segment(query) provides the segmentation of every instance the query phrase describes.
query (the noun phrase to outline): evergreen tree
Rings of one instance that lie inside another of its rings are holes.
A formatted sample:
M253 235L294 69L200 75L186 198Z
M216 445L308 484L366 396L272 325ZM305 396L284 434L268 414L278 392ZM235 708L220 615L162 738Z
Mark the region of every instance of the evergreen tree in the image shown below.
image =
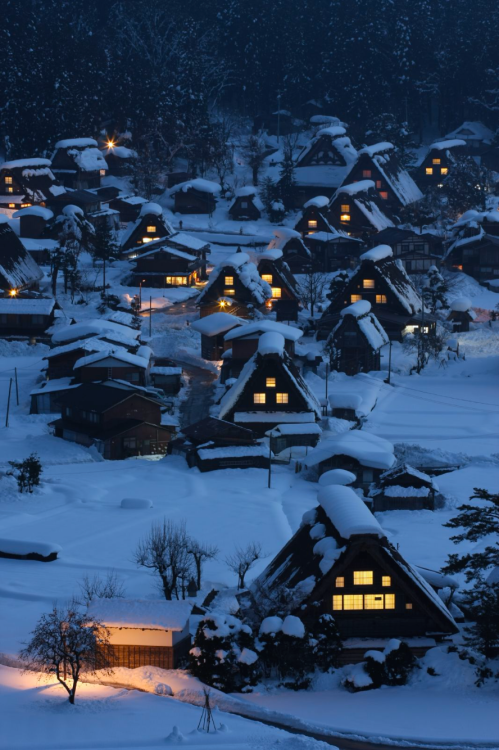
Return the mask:
M106 221L99 223L95 231L95 235L93 239L93 256L103 261L103 298L106 294L106 264L111 259L118 256L119 252L119 245L115 233Z
M431 313L435 314L438 309L447 309L449 306L446 297L448 290L448 286L439 272L436 266L431 266L428 271L426 280L422 290L423 303L429 308Z
M320 670L326 672L339 666L339 658L342 648L342 644L338 629L334 619L331 615L322 614L314 624L311 630L312 640L312 652L314 665Z
M270 219L271 215L272 217L273 208L272 208L277 196L277 190L276 185L272 179L273 178L269 177L265 177L261 184L259 193L266 212Z
M284 157L280 168L279 191L281 200L286 210L288 211L294 207L294 188L295 184L294 167L292 148L288 145L284 150Z
M460 603L471 623L465 627L464 640L465 644L487 658L494 658L499 652L499 582L485 582L479 577L472 588L464 592Z
M343 293L350 278L349 274L345 271L341 271L333 277L331 282L329 291L327 297L331 302L335 300Z
M447 201L448 213L449 217L455 220L467 210L472 209L484 210L486 206L486 198L491 182L490 175L487 169L477 164L473 157L463 156L455 157L455 162L443 184L442 191Z

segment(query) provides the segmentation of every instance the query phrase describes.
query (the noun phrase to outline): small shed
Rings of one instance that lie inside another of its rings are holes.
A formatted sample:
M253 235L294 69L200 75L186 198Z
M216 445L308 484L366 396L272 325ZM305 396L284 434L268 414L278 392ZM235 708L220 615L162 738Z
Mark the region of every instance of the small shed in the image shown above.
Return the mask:
M163 216L163 209L159 204L150 202L141 206L139 215L135 222L129 225L123 233L121 237L121 251L125 253L130 250L137 249L146 244L169 236L173 233L173 229Z
M258 189L254 186L246 186L236 190L234 201L229 209L229 216L233 219L237 221L257 220L261 218L264 207L262 202L258 195Z
M53 324L57 303L53 298L48 298L24 296L0 297L0 337L27 338L33 339L46 338L45 331Z
M197 466L202 472L223 468L243 468L254 467L259 468L268 466L268 448L264 452L260 450L251 452L247 449L257 446L256 434L251 430L221 419L207 417L182 429L181 435L170 443L169 454L184 456L190 468ZM212 451L216 449L224 449L216 454ZM205 455L202 451L208 451Z
M161 390L166 394L176 395L180 390L182 384L181 380L183 371L181 367L170 361L164 361L157 359L150 368L149 375L150 379L154 387Z
M30 206L22 209L16 212L12 217L19 220L20 237L38 239L42 236L46 228L47 224L54 216L53 212L49 209L39 206Z
M320 426L316 423L294 424L288 424L279 424L271 430L266 433L267 437L271 438L271 447L274 454L282 453L284 450L298 446L315 447L319 441L322 433Z
M221 190L221 186L217 183L200 178L196 178L176 185L170 189L169 194L174 197L174 211L185 214L212 214L216 207L216 198Z
M472 303L470 299L464 297L453 299L450 305L450 311L447 320L452 323L452 330L457 333L464 332L468 332L470 329L470 325L476 318L476 314L472 308Z
M260 443L256 443L251 445L244 445L216 446L209 443L196 449L197 460L196 464L200 471L204 472L222 469L268 468L269 462L269 457L273 457L266 445Z
M431 477L407 464L402 464L381 474L377 483L377 487L369 493L373 501L373 511L378 512L393 510L435 510L435 494L438 490L438 486Z
M131 669L147 666L157 667L163 669L175 669L186 665L191 643L189 631L189 621L193 604L187 601L141 600L117 599L93 599L88 606L88 615L104 625L109 632L109 645L106 649L106 653L109 657L110 667L125 667Z
M376 317L371 311L371 304L366 300L361 300L341 310L340 320L332 332L329 340L331 368L349 375L354 375L360 372L380 371L380 353L382 348L389 343L388 336Z
M205 359L211 361L217 361L221 359L223 353L227 347L224 340L224 335L233 329L242 325L246 322L243 319L226 312L215 312L192 323L191 328L201 334L201 356Z
M79 387L81 384L72 384L73 380L70 376L47 381L31 391L30 395L31 401L30 414L55 414L61 412L61 405L60 400L68 391Z
M149 359L138 355L130 353L120 347L109 347L109 351L101 351L79 358L74 365L75 376L83 383L96 382L108 379L124 380L136 384L145 385L149 366Z

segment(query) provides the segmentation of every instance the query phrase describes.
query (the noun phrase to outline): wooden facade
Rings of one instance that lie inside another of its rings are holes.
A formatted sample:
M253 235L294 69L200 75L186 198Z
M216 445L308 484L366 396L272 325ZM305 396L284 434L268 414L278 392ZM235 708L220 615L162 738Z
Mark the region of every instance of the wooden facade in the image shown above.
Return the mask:
M357 307L353 305L345 310L333 332L328 340L328 345L331 353L330 357L331 369L342 372L352 376L361 372L380 371L381 348L389 343L388 337L376 317L369 311L363 314L346 314L348 310Z
M162 209L156 204L145 204L141 209L139 217L128 229L125 233L122 239L121 249L122 253L135 249L140 249L148 244L169 236L172 232L171 228L162 215ZM155 207L148 210L148 206Z
M52 325L57 307L55 300L38 297L18 296L0 298L0 337L17 338L28 338L33 341L43 339L47 340L46 330Z
M372 245L386 244L391 247L395 258L401 261L408 274L426 273L432 265L437 265L441 262L443 251L442 237L428 233L420 233L395 227L386 229L371 239Z
M90 138L79 138L59 141L52 156L52 171L65 187L75 190L86 190L100 187L101 177L105 175L108 168L103 154L98 148L97 142Z
M431 187L436 187L440 186L452 171L455 164L455 155L464 155L466 148L466 144L464 140L460 139L452 139L445 141L437 142L431 145L429 150L423 161L415 171L415 177L421 189L425 190Z
M124 667L130 669L135 669L146 666L150 666L167 670L178 669L187 666L189 653L191 646L191 637L189 636L173 646L114 645L106 646L106 658L111 668Z
M386 228L394 226L392 219L386 212L386 206L381 204L375 189L374 182L370 180L347 185L338 189L332 199L328 210L327 217L330 224L336 229L367 242L370 236L374 235Z
M219 361L222 357L224 351L230 347L224 340L225 335L232 329L240 326L244 323L243 319L226 312L216 312L192 323L192 328L201 334L201 356L205 359L211 361Z
M58 181L51 170L51 163L49 159L30 158L6 162L0 165L0 208L5 211L14 211L36 205L45 206L51 198L65 190Z
M464 241L456 241L447 252L444 261L449 270L461 271L481 282L499 279L499 237L481 232L468 238Z
M119 212L120 222L124 223L135 222L139 217L142 206L148 203L147 199L139 196L128 196L122 195L112 199L109 203L109 208Z
M174 211L178 213L187 214L212 214L216 207L216 196L220 191L220 187L213 183L200 179L195 179L185 183L181 183L175 186L170 192L174 197Z
M349 236L347 232L331 228L331 232L316 232L305 237L304 241L310 250L314 269L326 273L339 270L354 269L358 264L359 255L365 250L364 242L360 239Z
M202 262L196 256L164 246L145 252L135 258L130 284L137 287L142 282L146 287L161 288L176 286L194 286L198 280L198 276L202 266Z
M198 468L203 472L228 468L266 468L268 464L268 451L261 451L259 455L251 455L251 451L243 450L257 445L256 434L251 430L234 424L230 422L212 417L208 417L182 429L181 435L172 442L169 447L169 453L184 456L189 466ZM226 455L228 451L218 451L210 453L202 452L202 447L208 445L211 450L233 448L232 455Z
M297 320L300 301L300 293L298 285L288 265L283 259L281 251L267 251L258 258L258 271L262 279L271 286L272 298L267 301L267 307L276 313L276 320Z
M305 204L301 215L293 228L303 236L316 232L330 232L331 228L326 217L329 199L324 196L318 196L318 198L313 199Z
M75 363L74 372L76 379L83 383L101 382L108 379L111 379L129 382L134 385L145 385L148 371L148 364L145 359L143 364L133 364L121 358L119 354L111 350L107 353L98 353L89 356L89 360L98 357L97 361L90 362L87 364L80 364L87 358L83 358ZM138 356L133 358L140 359Z
M200 310L200 314L202 318L217 312L230 309L230 313L242 318L248 318L252 316L255 310L265 311L265 304L272 296L270 286L260 278L256 266L250 262L249 257L246 253L237 252L226 260L225 264L214 269L210 275L208 283L197 299L196 303Z
M257 188L247 187L237 191L233 202L229 209L229 214L230 218L236 221L255 221L261 218L263 209L263 205L257 194Z
M271 321L256 321L240 327L233 327L224 335L224 350L228 356L223 357L223 362L221 374L221 382L225 383L228 379L238 377L245 363L257 353L260 336L269 331L274 331L284 336L284 349L292 359L295 355L295 343L301 336L301 330Z

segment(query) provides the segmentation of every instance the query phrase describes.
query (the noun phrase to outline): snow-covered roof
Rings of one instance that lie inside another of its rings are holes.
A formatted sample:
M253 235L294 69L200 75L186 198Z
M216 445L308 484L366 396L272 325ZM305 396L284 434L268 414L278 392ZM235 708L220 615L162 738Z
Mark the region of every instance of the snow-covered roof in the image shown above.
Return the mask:
M322 428L317 423L306 423L304 424L277 424L272 430L266 434L273 437L289 435L322 435Z
M393 446L389 441L362 430L354 430L322 441L318 447L314 449L303 459L303 463L309 467L314 466L336 455L346 455L358 461L362 466L386 470L392 467L395 462L395 457L393 451Z
M258 191L258 187L252 185L250 186L245 186L238 188L235 192L235 197L248 197L256 195Z
M149 202L143 204L140 211L140 216L142 217L148 215L154 215L162 218L163 212L162 207L158 204L154 202Z
M198 298L198 304L204 298L215 283L222 272L227 268L232 268L237 273L239 280L246 289L250 292L257 304L262 304L268 299L272 298L272 291L270 285L259 276L257 266L251 262L248 254L241 252L236 252L224 260L223 263L216 267L210 275L209 280Z
M169 236L166 243L171 242L175 243L194 251L199 251L207 247L207 243L206 242L184 232L175 232Z
M34 395L45 394L51 392L56 392L69 390L77 388L82 384L79 383L75 384L71 384L73 379L72 377L67 377L63 378L58 378L49 380L34 389L30 392L30 396Z
M246 323L245 321L243 326L235 328L227 333L224 338L225 341L230 341L241 338L255 338L267 332L273 332L281 334L284 338L293 341L297 341L304 335L302 330L283 323L269 320L263 320Z
M111 148L104 149L103 153L107 156L114 156L118 158L125 159L132 159L137 157L137 152L132 149L122 146L114 146Z
M371 304L366 300L361 300L357 302L350 305L342 310L340 314L342 318L347 315L353 315L356 319L369 313L371 309Z
M341 186L337 191L338 196L340 194L355 195L360 192L364 192L370 189L375 187L374 181L370 180L360 180L360 181Z
M43 276L43 272L38 266L15 233L7 222L7 216L0 215L0 283L6 283L11 289L18 289L32 284L40 280Z
M339 125L331 125L321 129L317 132L317 136L326 135L330 136L334 138L345 135L346 134L346 130L343 126Z
M169 192L171 196L180 191L185 192L191 189L198 190L196 191L207 193L214 195L218 194L221 190L221 186L217 183L201 178L196 178L178 184L172 187Z
M238 317L225 312L217 312L195 321L191 325L192 329L206 336L215 336L230 330L241 325L246 324L244 320Z
M322 474L319 478L318 484L322 487L333 485L340 485L345 486L350 484L356 480L356 476L352 472L342 469L333 469Z
M343 309L340 314L342 319L347 315L351 315L356 318L357 324L373 351L377 352L390 341L388 336L375 315L370 312L371 306L369 302L364 299ZM343 320L341 319L330 336L334 340L336 332L341 328Z
M196 256L191 255L183 251L170 247L167 244L163 243L155 247L134 257L134 261L138 261L143 258L149 256L162 253L176 257L192 262L197 260ZM149 245L154 243L148 243Z
M329 394L328 399L330 405L332 409L348 409L357 411L361 405L363 400L362 396L360 394L353 392L341 392Z
M360 256L360 261L367 260L377 262L384 259L393 257L393 252L392 248L388 245L379 245L367 251Z
M366 154L372 157L384 152L389 151L394 149L394 145L390 142L380 142L369 146L366 146L359 150L359 154Z
M343 539L349 539L356 534L372 535L382 538L387 536L365 503L352 488L340 485L329 485L320 489L318 495L319 503Z
M465 121L456 129L445 135L446 139L479 140L488 143L492 142L494 135L493 131L491 130L480 121Z
M146 370L149 364L149 360L135 354L131 354L125 350L118 347L114 347L106 351L97 352L78 359L74 366L74 370L97 363L108 358Z
M11 297L0 297L0 314L38 315L50 315L54 307L55 303L55 299Z
M303 207L305 208L312 207L323 208L328 206L330 199L325 196L320 195L312 198L305 203Z
M88 606L88 614L108 627L161 630L183 631L189 619L193 604L187 601L141 600L129 600L118 598L110 599L93 599Z
M72 147L81 148L93 147L97 147L98 145L97 141L91 138L76 138L72 139L65 139L58 141L55 145L55 149L61 148L63 149Z
M85 339L79 339L70 343L52 348L43 358L49 360L60 355L79 350L90 353L97 352L108 352L112 351L117 347L97 336L93 336Z
M295 169L295 183L300 186L308 186L316 188L321 188L336 189L343 181L351 166L345 166L321 165L315 166L297 166Z
M124 312L120 311L113 311L105 316L107 320L131 327L133 327L134 323L134 316L129 313Z
M369 154L380 173L399 200L403 206L408 205L421 199L423 194L407 171L403 169L393 149L392 144L382 143L367 148L364 152Z
M257 261L264 260L269 260L274 262L280 260L283 256L282 250L278 249L268 249L267 249L260 253L257 258Z
M150 375L160 375L167 376L178 375L182 375L182 367L168 366L153 366L150 370Z
M438 151L450 149L462 146L466 146L466 141L459 139L449 139L447 140L439 141L432 143L430 147L430 151L433 150L438 150Z
M281 333L270 331L261 335L258 342L258 352L263 355L270 354L277 354L281 356L284 352L285 340Z
M431 586L437 589L448 588L454 589L454 590L459 588L459 584L457 580L451 576L443 574L437 571L423 567L414 565L413 567L421 577L425 579Z
M27 158L9 161L4 163L0 164L0 170L4 170L35 167L33 168L42 167L51 167L51 160L44 158L35 158Z
M354 203L373 227L379 232L390 227L394 227L393 221L386 216L375 202L363 196L359 196L358 198L354 198Z
M60 344L90 337L91 336L103 336L107 333L116 333L123 336L132 343L140 337L140 331L138 331L111 321L103 319L89 319L84 321L57 329L52 336L52 342L55 344Z
M472 301L468 298L464 297L460 297L455 299L450 302L450 310L457 312L468 312L472 307Z
M238 445L210 448L204 448L198 449L197 453L200 459L205 460L216 460L225 458L250 457L269 457L269 448L262 444L251 446Z
M41 206L32 206L21 209L15 213L14 212L13 218L21 218L25 216L36 216L42 218L46 221L52 219L54 215L52 211L48 209Z
M6 554L25 555L33 553L46 557L53 553L58 553L63 550L59 545L47 542L41 542L21 540L0 538L0 551Z

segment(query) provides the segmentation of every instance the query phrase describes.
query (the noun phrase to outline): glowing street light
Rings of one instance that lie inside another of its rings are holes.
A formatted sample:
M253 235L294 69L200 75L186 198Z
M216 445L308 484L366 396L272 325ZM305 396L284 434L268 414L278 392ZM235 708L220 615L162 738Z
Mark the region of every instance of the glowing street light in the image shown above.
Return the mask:
M11 297L16 297L18 293L17 289L11 289L9 293Z

